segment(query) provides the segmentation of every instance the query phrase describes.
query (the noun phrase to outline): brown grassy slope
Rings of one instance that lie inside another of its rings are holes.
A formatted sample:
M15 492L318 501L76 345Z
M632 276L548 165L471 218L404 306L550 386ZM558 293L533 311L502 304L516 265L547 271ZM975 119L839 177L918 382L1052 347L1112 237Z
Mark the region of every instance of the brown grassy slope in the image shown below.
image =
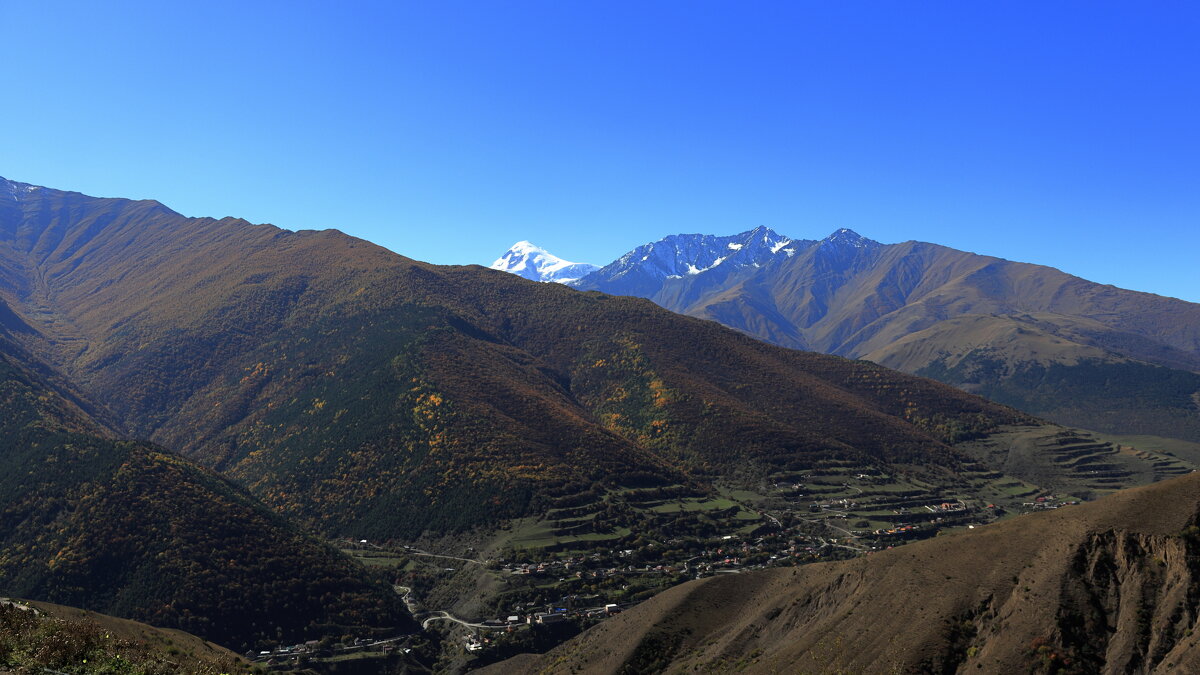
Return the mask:
M888 461L902 461L945 449L911 424L938 414L967 418L977 414L996 419L1021 419L1020 415L929 381L876 366L818 354L781 349L745 337L709 322L677 316L642 300L576 292L551 284L538 284L473 267L435 268L423 292L434 293L497 337L533 355L569 384L572 393L587 409L602 409L610 397L623 395L610 389L631 386L627 380L613 384L624 358L640 359L649 375L663 382L669 400L657 407L669 424L676 421L689 441L735 457L777 452L850 450Z
M416 297L405 289L407 276L422 274L427 267L335 231L295 233L242 221L184 218L157 203L90 198L76 193L42 190L21 199L15 221L7 224L10 267L21 267L20 281L4 289L39 332L25 340L36 351L53 359L97 399L105 401L130 434L151 438L220 466L234 465L262 443L279 446L290 437L309 435L312 426L290 419L267 431L261 417L274 405L348 376L360 391L345 394L346 410L386 388L388 397L415 399L366 419L345 419L344 427L371 427L375 438L349 466L335 458L329 472L373 474L393 469L386 455L414 452L411 439L388 418L406 419L420 394L444 395L421 371L425 353L437 358L450 384L463 378L457 364L474 364L485 371L477 388L488 400L457 396L457 422L470 416L501 419L469 440L441 437L437 443L486 449L477 465L487 465L492 458L560 478L564 473L561 450L587 454L582 465L603 467L614 460L637 468L647 463L624 441L579 419L580 412L556 383L537 371L535 360L484 339L455 340L454 317L434 306L436 298ZM384 280L399 280L394 296L363 295ZM381 382L361 382L368 373L384 373ZM432 437L443 433L432 422L423 433ZM312 486L295 484L284 491L293 495ZM63 352L61 344L80 344L75 353ZM342 486L330 486L329 495L344 493ZM521 396L504 395L513 386Z
M526 656L482 672L570 673L739 672L755 673L1014 672L1112 673L1135 672L1195 672L1200 666L1200 640L1196 602L1200 589L1200 475L1193 475L1118 493L1086 505L1013 519L967 532L941 537L850 561L710 578L675 587L542 656Z
M1048 315L1043 319L1030 315L1023 316L964 315L942 321L927 329L909 334L882 348L866 354L864 358L888 367L910 372L918 370L939 358L946 358L949 366L957 365L964 356L977 349L986 349L1012 367L1029 363L1075 365L1086 359L1100 359L1108 361L1122 361L1126 360L1102 348L1091 345L1076 330L1064 336L1062 328L1086 323L1088 328L1099 329L1099 324L1060 315Z
M1090 336L1095 344L1153 362L1167 350L1176 350L1175 357L1195 360L1200 354L1200 306L1174 299L1092 283L1052 268L973 254L923 242L907 242L867 249L857 257L826 255L821 247L812 247L744 282L744 292L676 309L701 316L717 311L709 306L741 302L739 296L771 298L778 313L789 319L812 348L856 357L882 348L911 333L958 315L1048 313L1094 323ZM1178 361L1161 365L1180 367Z
M935 383L834 357L797 353L760 343L711 323L674 315L642 300L581 293L475 267L439 267L418 263L334 231L294 233L241 221L185 218L156 203L100 199L43 189L22 197L5 225L7 266L20 277L0 292L34 332L22 342L67 372L93 400L103 401L124 429L193 455L241 479L272 506L331 532L359 531L377 536L424 528L448 529L529 511L545 491L613 476L679 481L681 472L726 473L732 466L794 465L829 456L945 467L958 461L944 439L1025 417Z
M1200 385L1191 386L1188 374L1200 373L1200 305L1093 283L1047 267L1008 261L919 242L856 247L834 246L824 242L766 266L719 278L704 274L663 281L661 288L647 287L640 292L671 310L711 319L776 344L874 360L889 367L934 378L1057 422L1117 433L1148 433L1195 440L1200 432L1200 409L1191 398L1200 395ZM1126 363L1130 360L1182 372L1158 373L1141 367L1095 369L1096 364ZM981 387L973 374L981 369L994 371L997 361L1005 367ZM1055 389L1067 392L1062 398L1080 399L1065 407L1045 398ZM1167 388L1154 386L1157 375L1174 380ZM962 369L955 364L970 355Z
M1137 360L1179 370L1200 371L1200 358L1146 339L1127 335L1124 343L1100 341L1096 337L1111 333L1098 321L1065 315L1035 312L1003 315L967 314L944 320L926 329L911 333L881 348L864 355L866 359L908 372L918 371L941 356L957 359L975 349L988 349L1011 365L1034 363L1076 365L1082 360L1101 359L1115 362L1131 360L1124 353L1140 354Z
M1200 441L1200 373L1167 368L1127 357L1094 345L1088 336L1097 332L1098 322L1054 314L1027 314L1019 316L966 315L946 320L905 337L865 357L883 365L931 377L994 400L1064 424L1110 432L1132 434L1152 434ZM1160 349L1160 361L1186 362Z
M157 628L146 624L66 606L34 601L16 600L0 608L0 664L40 673L44 667L56 672L66 669L73 673L127 673L131 675L210 675L255 672L254 666L240 656L220 646L179 630Z

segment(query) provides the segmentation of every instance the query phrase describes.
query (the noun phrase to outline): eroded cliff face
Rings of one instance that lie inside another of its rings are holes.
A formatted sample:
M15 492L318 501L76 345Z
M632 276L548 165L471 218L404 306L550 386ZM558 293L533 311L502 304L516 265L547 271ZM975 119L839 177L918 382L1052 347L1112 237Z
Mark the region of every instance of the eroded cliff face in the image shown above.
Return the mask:
M1172 668L1193 644L1197 620L1197 602L1200 597L1200 541L1193 526L1177 536L1153 536L1121 531L1111 531L1093 535L1079 548L1071 565L1070 575L1064 579L1060 605L1056 618L1056 636L1066 652L1075 654L1079 665L1088 671L1118 673L1151 672L1161 667Z
M1087 533L1063 559L1060 570L1047 570L1044 566L1023 568L1014 575L1011 591L999 601L990 598L961 622L950 621L944 647L923 664L938 672L996 672L1015 667L1024 672L1068 673L1125 673L1186 672L1174 670L1197 662L1196 643L1197 606L1200 599L1200 540L1193 525L1174 535L1140 533L1120 528Z

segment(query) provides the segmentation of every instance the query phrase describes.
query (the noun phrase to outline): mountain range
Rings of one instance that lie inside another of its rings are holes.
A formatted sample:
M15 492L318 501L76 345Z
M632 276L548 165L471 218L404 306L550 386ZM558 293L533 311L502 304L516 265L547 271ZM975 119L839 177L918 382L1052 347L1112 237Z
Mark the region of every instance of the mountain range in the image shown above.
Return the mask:
M597 482L672 483L718 474L735 465L803 464L824 457L852 457L865 462L947 465L954 453L933 427L986 428L1027 421L1026 416L932 382L846 359L773 347L707 322L680 316L641 300L592 294L473 267L436 267L408 259L336 231L293 232L233 219L186 218L155 202L106 199L10 183L14 197L0 209L0 292L20 344L74 388L81 407L124 435L151 440L232 477L277 511L329 535L403 536L465 527L536 511L547 489Z
M639 247L593 273L568 283L577 288L647 298L672 311L715 321L775 344L863 359L941 381L1060 423L1119 434L1152 434L1200 442L1200 305L1090 282L1047 267L1004 260L916 241L884 245L842 228L821 241L795 240L762 227L731 237L676 235Z
M541 513L576 494L653 485L701 485L737 470L799 468L832 458L872 466L915 465L943 473L973 462L950 446L955 435L1032 422L1019 413L938 384L868 364L774 347L706 322L671 313L643 300L586 293L475 267L434 267L334 231L294 232L233 219L187 218L156 202L103 198L3 181L0 202L0 343L3 348L3 440L0 457L0 588L5 593L74 605L176 628L237 648L344 633L378 635L413 630L400 598L379 578L312 536L395 539L501 525L506 519Z
M293 232L240 219L188 218L155 201L100 198L0 179L0 591L179 628L237 649L336 636L402 636L418 628L397 590L429 579L397 581L404 568L361 565L327 541L382 542L401 564L414 561L401 542L486 541L488 555L557 557L567 545L660 554L688 534L693 544L722 530L779 538L782 527L816 528L825 555L848 555L855 532L812 515L806 500L870 494L860 533L959 499L1005 505L1064 490L1089 497L1191 470L1182 460L1089 439L960 389L862 360L773 345L711 321L670 311L649 300L538 282L478 266L437 266L415 261L335 230ZM642 253L650 267L602 268L583 278L656 279L671 287L726 275L729 280L817 255L848 261L881 247L845 231L824 242L797 242L765 230ZM471 571L436 566L437 574L454 574L436 592L470 597L505 593L479 553L462 554ZM678 264L701 248L715 255Z

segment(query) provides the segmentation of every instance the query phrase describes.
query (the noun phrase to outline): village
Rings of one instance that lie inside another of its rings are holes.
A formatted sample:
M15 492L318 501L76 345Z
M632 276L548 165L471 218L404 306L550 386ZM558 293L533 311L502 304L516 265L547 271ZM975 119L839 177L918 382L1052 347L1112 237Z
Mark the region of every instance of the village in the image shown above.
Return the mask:
M413 650L407 646L412 636L402 635L396 637L381 639L360 638L337 642L327 638L323 640L312 640L296 644L276 647L272 649L247 652L244 656L252 662L264 665L273 670L285 671L304 666L316 661L335 662L364 655L377 655L383 657L389 657L395 654L408 654Z
M1078 500L1015 488L995 501L976 495L943 495L930 486L876 472L835 469L791 474L762 482L756 490L724 490L718 495L679 488L630 490L555 510L547 521L516 524L501 543L482 552L469 545L455 550L427 550L408 543L378 542L346 537L335 544L361 562L388 575L423 629L420 635L281 646L254 654L255 661L284 670L313 659L336 660L357 657L443 659L456 652L472 662L487 662L535 643L551 646L674 585L704 577L866 555L950 531L968 531L1008 515L1075 504ZM492 578L495 589L467 619L448 609L426 608L421 598L439 597L438 588Z

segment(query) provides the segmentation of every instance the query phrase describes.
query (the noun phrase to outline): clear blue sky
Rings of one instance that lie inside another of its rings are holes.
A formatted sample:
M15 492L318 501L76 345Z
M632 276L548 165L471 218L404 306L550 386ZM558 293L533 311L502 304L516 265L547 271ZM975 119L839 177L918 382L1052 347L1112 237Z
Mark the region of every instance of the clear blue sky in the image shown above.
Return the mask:
M99 195L158 199L186 215L234 215L295 229L335 227L419 259L440 263L489 263L517 239L529 239L566 258L604 263L645 241L680 232L732 233L765 224L791 236L817 238L843 226L884 242L918 239L1055 267L1099 281L1200 302L1200 8L1193 2L711 2L519 1L337 2L69 2L0 0L0 139L0 176Z

